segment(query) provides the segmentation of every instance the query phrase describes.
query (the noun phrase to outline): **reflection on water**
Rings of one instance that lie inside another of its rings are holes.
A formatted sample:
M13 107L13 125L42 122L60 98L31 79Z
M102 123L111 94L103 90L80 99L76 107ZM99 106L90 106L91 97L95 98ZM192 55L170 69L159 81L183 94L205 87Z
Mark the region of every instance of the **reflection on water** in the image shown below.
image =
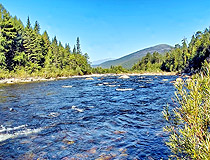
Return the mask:
M22 159L26 158L37 159L61 159L65 160L73 158L82 159L167 159L169 151L164 142L167 138L166 134L162 132L162 128L165 124L162 114L163 106L171 102L171 97L173 96L174 86L169 82L177 78L174 76L132 76L127 79L119 79L118 77L110 76L108 77L100 77L93 80L86 80L82 78L62 80L58 81L27 84L17 84L0 88L0 159Z

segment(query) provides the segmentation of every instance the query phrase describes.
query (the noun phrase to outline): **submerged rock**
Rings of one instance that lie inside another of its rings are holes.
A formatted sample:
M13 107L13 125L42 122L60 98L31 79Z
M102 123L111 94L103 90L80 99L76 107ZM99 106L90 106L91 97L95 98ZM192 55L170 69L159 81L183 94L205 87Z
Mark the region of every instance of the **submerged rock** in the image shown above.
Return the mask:
M95 154L97 152L97 148L95 147L94 147L87 151L88 153Z
M127 132L125 131L121 131L117 130L112 133L117 134L125 134Z
M51 112L51 114L50 112L48 116L55 117L57 117L61 114L57 112Z
M62 142L66 144L70 145L75 143L75 141L66 139L63 139Z

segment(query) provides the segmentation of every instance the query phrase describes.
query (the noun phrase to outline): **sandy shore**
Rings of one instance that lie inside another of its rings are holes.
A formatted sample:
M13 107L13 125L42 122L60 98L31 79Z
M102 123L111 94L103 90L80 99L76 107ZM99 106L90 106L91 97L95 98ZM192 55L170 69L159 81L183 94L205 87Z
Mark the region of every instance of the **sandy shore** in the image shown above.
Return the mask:
M20 78L12 78L4 79L0 80L0 84L8 84L25 83L39 82L43 81L51 81L63 79L74 78L87 78L94 77L111 76L120 76L124 75L131 76L139 76L143 75L141 76L148 75L169 75L167 76L172 75L176 75L176 73L174 72L162 72L160 73L132 73L116 74L95 74L79 76L60 77L54 78L50 78L48 79L40 77L36 77Z

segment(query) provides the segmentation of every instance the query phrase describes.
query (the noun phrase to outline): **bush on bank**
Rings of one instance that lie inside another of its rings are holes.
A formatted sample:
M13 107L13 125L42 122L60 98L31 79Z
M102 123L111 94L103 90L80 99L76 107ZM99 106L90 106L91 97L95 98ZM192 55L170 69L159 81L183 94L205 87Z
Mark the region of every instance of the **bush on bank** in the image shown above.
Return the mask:
M164 128L165 131L169 132L169 139L166 143L170 148L172 152L171 156L177 159L210 159L210 65L206 62L201 73L193 76L192 79L190 79L176 83L175 86L178 89L175 93L176 98L175 103L176 107L171 111L167 108L162 112L169 125Z

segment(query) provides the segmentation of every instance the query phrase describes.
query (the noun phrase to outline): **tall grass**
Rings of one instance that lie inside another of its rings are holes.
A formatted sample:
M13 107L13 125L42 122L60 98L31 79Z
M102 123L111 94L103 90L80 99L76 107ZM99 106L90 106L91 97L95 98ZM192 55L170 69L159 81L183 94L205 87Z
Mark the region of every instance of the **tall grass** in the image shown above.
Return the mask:
M171 109L166 108L163 113L164 117L168 121L168 125L163 129L169 133L169 139L166 144L171 148L172 153L171 157L178 159L210 159L210 65L206 62L201 73L193 76L192 78L185 81L180 81L175 84L177 90L175 93L176 98L175 103L175 107L172 111L168 111Z

